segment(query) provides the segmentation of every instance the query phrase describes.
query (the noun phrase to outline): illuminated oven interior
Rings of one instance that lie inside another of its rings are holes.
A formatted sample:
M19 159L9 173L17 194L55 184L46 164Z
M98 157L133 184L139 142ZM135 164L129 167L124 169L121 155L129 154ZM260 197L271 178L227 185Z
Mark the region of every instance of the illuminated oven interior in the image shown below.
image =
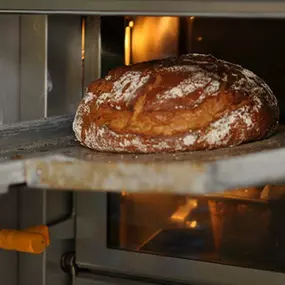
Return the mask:
M131 18L126 20L124 49L125 47L125 65L166 57L177 55L179 46L179 17L137 17L135 18ZM191 21L189 17L189 25L191 25Z
M285 230L283 223L285 212L285 186L278 186L266 185L266 187L237 189L232 192L222 192L214 196L203 196L195 197L170 194L129 194L122 192L122 194L109 194L108 201L108 248L182 258L268 270L285 271L284 259L285 247Z
M285 187L267 185L259 188L245 188L210 196L193 197L170 194L130 194L123 192L119 194L108 194L108 247L117 250L124 250L196 260L285 272L285 227L283 230L283 218L285 214ZM278 36L285 32L285 21L281 20L208 18L186 17L131 17L103 17L101 30L102 44L102 76L111 69L122 64L128 65L144 61L179 55L188 52L206 53L241 65L253 71L266 81L279 99L281 110L281 124L284 119L282 110L285 91L283 80L285 76L285 54L285 38Z

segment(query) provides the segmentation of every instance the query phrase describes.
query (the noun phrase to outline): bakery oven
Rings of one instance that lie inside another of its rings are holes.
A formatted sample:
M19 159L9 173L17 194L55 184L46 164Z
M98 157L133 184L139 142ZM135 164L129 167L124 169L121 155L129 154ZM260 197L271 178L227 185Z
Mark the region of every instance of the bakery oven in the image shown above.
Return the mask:
M76 249L77 260L84 268L152 279L203 284L245 284L256 278L269 278L274 282L275 276L283 272L283 230L279 225L283 210L283 186L268 185L265 179L266 184L231 190L211 193L211 185L207 185L209 192L198 196L195 190L191 189L192 195L181 195L177 193L157 193L156 189L151 189L150 193L130 193L126 188L120 193L85 193L79 196L77 209L78 219L77 230L79 238ZM282 92L282 87L276 77L282 78L282 67L277 65L270 69L271 65L282 58L282 53L278 52L285 43L282 38L268 40L266 29L273 30L278 34L285 26L284 20L220 18L192 16L186 17L169 17L130 16L126 17L101 17L102 65L102 73L105 74L120 63L110 60L103 60L108 51L125 65L193 52L198 53L208 53L233 62L238 62L261 75L273 87ZM183 160L183 154L171 154L176 160ZM121 35L117 37L109 37L111 32ZM141 159L141 155L134 155L134 160ZM268 50L272 50L269 57L265 59ZM128 160L128 156L122 155L121 159Z
M279 1L160 1L117 1L50 1L46 3L31 0L24 2L12 0L8 3L0 3L0 34L6 39L0 46L0 85L0 193L0 275L5 285L47 284L203 284L208 285L271 284L278 285L285 283L285 230L283 224L285 213L285 186L284 117L285 111L284 92L285 4ZM278 99L280 111L280 126L275 134L263 140L215 150L153 154L141 154L109 153L93 151L79 145L71 131L74 114L87 86L93 81L118 66L181 55L186 53L204 53L241 65L257 74L267 82ZM49 243L42 231L35 230L35 226L47 226ZM11 240L6 239L2 229L12 230ZM40 237L41 245L34 246Z

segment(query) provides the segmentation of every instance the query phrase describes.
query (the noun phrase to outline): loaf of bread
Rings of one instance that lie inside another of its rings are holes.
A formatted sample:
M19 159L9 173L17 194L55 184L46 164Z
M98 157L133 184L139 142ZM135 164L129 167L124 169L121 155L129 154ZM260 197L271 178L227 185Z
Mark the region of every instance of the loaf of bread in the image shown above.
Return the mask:
M279 111L276 98L266 83L252 72L237 65L217 59L209 55L195 54L188 54L177 58L171 58L141 63L112 70L105 78L97 80L88 87L86 94L79 106L74 120L73 127L76 137L83 145L96 150L114 152L137 152L141 153L187 151L210 149L233 146L268 137L278 128Z

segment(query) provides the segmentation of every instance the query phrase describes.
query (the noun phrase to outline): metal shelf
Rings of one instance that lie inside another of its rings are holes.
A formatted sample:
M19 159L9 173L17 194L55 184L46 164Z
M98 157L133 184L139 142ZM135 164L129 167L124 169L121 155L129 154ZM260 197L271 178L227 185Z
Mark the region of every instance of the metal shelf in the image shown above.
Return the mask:
M31 0L21 1L17 0L3 1L0 1L0 11L4 13L55 13L59 14L63 13L70 14L86 14L109 15L186 15L220 16L263 17L285 17L285 2L281 0L268 1L262 0L72 0L74 1L64 0L59 1L55 0L45 1Z
M280 127L279 131L275 136L263 141L245 144L234 148L228 148L210 151L206 151L166 154L117 154L96 152L80 146L74 139L71 127L72 117L55 117L49 119L17 124L10 126L1 126L0 131L0 187L4 193L8 185L25 183L29 186L39 188L82 190L122 191L122 189L133 192L161 191L165 192L202 194L207 193L212 193L232 188L281 182L285 181L285 127Z

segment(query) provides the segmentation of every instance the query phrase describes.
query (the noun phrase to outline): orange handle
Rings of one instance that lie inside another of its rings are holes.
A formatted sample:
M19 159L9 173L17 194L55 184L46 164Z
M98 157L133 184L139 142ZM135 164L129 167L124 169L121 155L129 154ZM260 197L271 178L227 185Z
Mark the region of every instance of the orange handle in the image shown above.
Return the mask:
M36 253L36 254L40 253L44 251L46 247L46 243L43 235L39 233L11 230L1 230L0 233L0 248L8 250L14 250L22 252L32 253Z
M23 230L26 232L36 233L41 234L44 238L46 246L49 246L50 244L50 239L48 227L44 225L39 225L41 226L38 226L30 228Z

